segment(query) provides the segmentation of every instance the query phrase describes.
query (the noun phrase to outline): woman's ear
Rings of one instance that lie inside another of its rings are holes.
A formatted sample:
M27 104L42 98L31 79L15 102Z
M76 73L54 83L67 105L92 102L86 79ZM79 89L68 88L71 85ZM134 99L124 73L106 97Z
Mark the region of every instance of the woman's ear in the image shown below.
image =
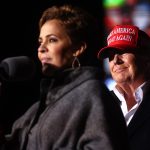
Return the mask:
M84 52L87 47L87 44L85 42L81 42L81 43L75 50L73 54L73 56L79 57L77 56L79 56Z

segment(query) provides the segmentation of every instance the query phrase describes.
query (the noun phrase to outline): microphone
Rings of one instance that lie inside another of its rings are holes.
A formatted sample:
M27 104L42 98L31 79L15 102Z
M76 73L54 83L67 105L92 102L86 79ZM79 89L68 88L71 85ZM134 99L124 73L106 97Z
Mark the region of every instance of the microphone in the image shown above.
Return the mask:
M0 66L0 77L2 80L13 81L26 81L32 79L35 74L35 70L36 70L35 64L33 60L26 56L19 56L15 57L7 58L1 61Z

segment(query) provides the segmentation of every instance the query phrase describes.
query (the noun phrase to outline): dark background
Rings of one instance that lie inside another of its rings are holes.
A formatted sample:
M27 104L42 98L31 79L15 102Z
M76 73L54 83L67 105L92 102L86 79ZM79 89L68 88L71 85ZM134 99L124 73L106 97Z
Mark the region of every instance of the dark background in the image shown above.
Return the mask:
M82 7L93 14L99 20L99 24L102 29L101 35L103 35L103 9L102 7L101 0L17 0L1 1L1 6L0 4L1 9L0 26L1 24L0 30L1 39L0 56L0 61L8 57L18 56L25 55L31 57L37 64L37 71L35 76L32 80L24 82L10 82L1 80L1 84L0 107L0 123L2 127L6 133L10 131L12 123L27 110L27 108L33 104L34 102L38 100L39 92L40 79L41 75L40 72L40 68L38 64L37 54L38 40L37 42L39 32L38 29L38 21L40 17L42 12L48 7L54 5L61 5L65 3L70 3Z

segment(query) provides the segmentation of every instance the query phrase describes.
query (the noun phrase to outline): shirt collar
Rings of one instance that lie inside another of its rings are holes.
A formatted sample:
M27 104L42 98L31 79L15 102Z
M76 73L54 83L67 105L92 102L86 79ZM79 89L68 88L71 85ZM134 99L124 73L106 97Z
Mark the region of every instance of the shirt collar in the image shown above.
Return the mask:
M143 89L144 85L148 82L145 82L139 86L135 91L134 96L137 103L140 103L142 101L143 97L144 87ZM117 88L116 87L115 85L113 89L113 90L116 95L119 99L120 101L124 101L125 99L123 94L119 92Z
M124 101L125 101L124 96L122 93L120 93L116 87L117 86L114 86L113 91L121 102Z
M138 103L140 103L142 101L143 97L143 86L147 83L145 82L139 86L135 91L134 95L135 99L137 102Z

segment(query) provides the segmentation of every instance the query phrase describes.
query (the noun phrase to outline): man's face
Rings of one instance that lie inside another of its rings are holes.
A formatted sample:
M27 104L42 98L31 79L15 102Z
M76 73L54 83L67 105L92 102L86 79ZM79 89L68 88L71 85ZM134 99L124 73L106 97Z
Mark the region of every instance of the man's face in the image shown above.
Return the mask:
M135 54L127 52L122 53L118 53L111 51L113 52L110 52L108 57L109 61L109 65L110 71L112 75L112 78L118 83L124 83L124 82L128 83L132 83L136 81L137 79L141 77L140 73L140 69L142 69L137 65L140 63L137 63L137 59Z

